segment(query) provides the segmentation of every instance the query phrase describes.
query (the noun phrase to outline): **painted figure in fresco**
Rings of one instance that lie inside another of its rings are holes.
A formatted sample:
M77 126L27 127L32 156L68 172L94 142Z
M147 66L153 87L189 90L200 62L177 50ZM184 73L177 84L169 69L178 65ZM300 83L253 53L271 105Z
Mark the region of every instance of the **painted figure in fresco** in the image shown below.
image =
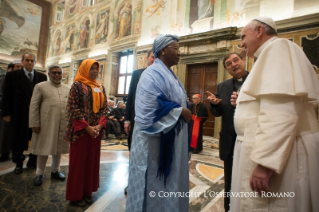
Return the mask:
M161 27L160 26L156 26L153 28L151 28L151 38L154 39L161 33Z
M108 24L109 16L109 12L106 12L106 17L104 23L105 21L104 28L104 35L106 38L108 31Z
M141 25L140 21L135 21L135 22L133 26L134 30L134 34L139 34L141 30Z
M2 33L4 29L4 25L5 21L2 19L0 19L0 35Z
M171 25L171 33L174 34L179 34L182 27L183 27L182 23L174 23L172 20Z
M109 16L107 11L106 13L102 13L100 17L97 22L97 30L95 34L95 43L100 43L100 41L105 39L107 35L108 22L108 18Z
M119 40L124 36L130 35L131 15L131 4L127 2L128 3L125 3L121 10L120 8L118 19L119 28L117 40Z
M198 19L201 19L206 18L211 16L213 11L213 6L215 2L215 0L198 0Z
M160 8L161 10L161 8L165 8L165 5L166 1L162 0L153 0L153 2L154 4L147 7L146 12L147 13L151 13L146 17L149 18L155 14L157 11L157 16L160 16L161 12Z
M77 1L78 0L70 0L69 3L69 13L70 15L73 14L76 8L77 4L76 5Z
M86 48L88 47L89 39L89 35L90 21L91 20L87 19L86 20L85 19L81 25L80 34L80 48Z
M65 41L64 40L65 51L66 53L71 51L72 50L72 46L74 41L74 28L72 27L70 27L68 31L67 37Z
M60 50L61 44L61 31L58 31L56 40L53 47L54 49L54 56L58 55Z

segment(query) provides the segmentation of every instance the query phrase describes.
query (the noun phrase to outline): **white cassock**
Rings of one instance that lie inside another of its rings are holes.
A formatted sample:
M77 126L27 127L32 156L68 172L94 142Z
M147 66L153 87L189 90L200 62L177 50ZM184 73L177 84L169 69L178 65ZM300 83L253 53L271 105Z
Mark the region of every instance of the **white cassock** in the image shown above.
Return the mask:
M234 117L235 128L238 135L235 146L233 164L232 184L231 188L232 192L252 192L249 181L255 167L260 164L274 171L269 183L272 195L285 194L292 197L231 197L231 212L237 212L241 211L258 212L272 211L277 212L319 212L319 126L316 116L314 105L319 104L319 83L318 78L311 64L300 47L288 40L275 37L270 39L259 48L254 55L258 58L246 81L242 87L237 101L237 105Z

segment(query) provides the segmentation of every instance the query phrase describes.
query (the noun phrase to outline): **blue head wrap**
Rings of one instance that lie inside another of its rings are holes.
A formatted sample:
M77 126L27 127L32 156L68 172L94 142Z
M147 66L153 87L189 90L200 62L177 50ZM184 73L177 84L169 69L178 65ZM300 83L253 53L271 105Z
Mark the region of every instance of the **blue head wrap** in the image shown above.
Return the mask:
M167 35L160 34L155 38L152 49L154 57L157 58L158 58L158 53L165 47L169 44L175 41L178 42L179 40L178 36L177 35L165 34Z

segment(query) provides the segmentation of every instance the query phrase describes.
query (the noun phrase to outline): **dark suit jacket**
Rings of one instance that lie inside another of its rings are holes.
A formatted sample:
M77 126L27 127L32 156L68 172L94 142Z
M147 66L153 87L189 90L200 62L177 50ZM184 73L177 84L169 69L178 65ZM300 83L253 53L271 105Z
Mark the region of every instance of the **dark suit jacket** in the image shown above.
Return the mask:
M4 81L3 92L2 116L12 116L13 132L11 142L11 148L14 150L28 150L28 142L31 138L32 132L28 125L29 119L29 107L31 98L33 91L34 86L38 83L43 81L47 81L47 76L41 73L34 71L33 83L30 82L25 74L23 69L19 70L13 71L7 73Z
M135 112L135 103L136 91L139 80L141 75L145 69L138 69L133 72L130 84L128 96L126 104L125 115L125 120L129 120L131 123L131 125L134 124ZM131 130L133 130L132 128Z
M125 118L125 109L124 108L122 109L118 108L114 108L113 113L114 118L116 118L119 122L120 118L121 120L124 115Z
M219 146L220 159L224 161L229 157L233 155L234 146L236 137L237 136L234 128L234 124L233 120L234 112L235 107L230 104L231 96L233 92L233 79L229 79L217 85L217 90L215 94L216 97L223 100L217 105L210 104L210 110L212 114L216 117L222 116L222 129L220 133Z
M2 75L0 75L0 106L2 102L3 91L3 87L4 81L6 75L4 74Z

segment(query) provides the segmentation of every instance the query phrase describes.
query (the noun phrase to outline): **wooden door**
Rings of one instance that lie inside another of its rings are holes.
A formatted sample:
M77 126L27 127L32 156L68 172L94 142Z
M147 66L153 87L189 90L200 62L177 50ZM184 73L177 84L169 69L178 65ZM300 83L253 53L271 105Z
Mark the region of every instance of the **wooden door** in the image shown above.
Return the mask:
M215 93L215 92L217 88L217 63L208 63L210 64L206 64L190 65L188 66L187 87L187 94L191 96L191 97L195 94L200 94L202 97L202 101L205 105L208 111L209 116L203 127L203 134L207 136L214 136L214 131L215 119L214 117L209 110L209 101L207 101L207 96L206 91L211 91L209 92Z

